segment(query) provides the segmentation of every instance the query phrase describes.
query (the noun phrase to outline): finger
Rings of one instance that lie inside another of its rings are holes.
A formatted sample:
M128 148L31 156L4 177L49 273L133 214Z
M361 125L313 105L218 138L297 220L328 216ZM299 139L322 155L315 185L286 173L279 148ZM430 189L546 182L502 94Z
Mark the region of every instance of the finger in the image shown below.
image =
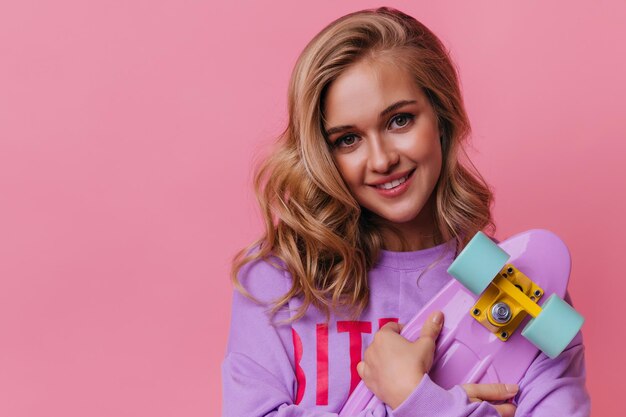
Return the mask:
M429 317L424 323L421 329L420 334L420 338L430 338L436 340L441 330L443 323L443 312L437 311L432 313Z
M516 409L516 406L512 404L508 403L504 404L502 404L494 405L492 404L495 409L497 410L501 417L514 417Z
M356 369L358 374L361 379L363 379L364 378L365 368L366 367L365 362L361 361L357 364Z
M400 333L400 330L401 332L403 326L398 323L391 321L387 323L382 327L380 329L381 332L383 330L390 331L390 330L396 333Z
M461 386L466 392L469 398L475 398L488 401L496 401L509 399L513 397L517 394L519 387L515 384L465 384Z
M421 363L421 371L428 373L434 360L434 355L436 348L436 340L441 330L443 323L443 314L438 311L431 314L427 320L423 324L418 339L414 342L415 352Z

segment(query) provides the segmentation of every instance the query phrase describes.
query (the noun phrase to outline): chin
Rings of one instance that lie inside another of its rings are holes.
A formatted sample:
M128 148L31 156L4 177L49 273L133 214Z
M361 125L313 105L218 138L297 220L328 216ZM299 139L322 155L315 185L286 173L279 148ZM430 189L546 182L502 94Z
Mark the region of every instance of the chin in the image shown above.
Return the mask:
M420 211L414 212L416 211L407 212L403 213L395 212L389 213L375 212L378 216L390 222L399 224L406 223L413 221L418 216Z

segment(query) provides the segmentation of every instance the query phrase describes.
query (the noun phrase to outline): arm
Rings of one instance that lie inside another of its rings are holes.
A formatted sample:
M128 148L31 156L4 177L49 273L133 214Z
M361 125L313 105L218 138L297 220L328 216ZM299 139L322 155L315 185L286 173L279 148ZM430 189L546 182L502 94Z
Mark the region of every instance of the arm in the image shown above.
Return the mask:
M484 394L484 401L477 400L470 400L465 388L459 385L447 390L434 383L426 373L417 387L395 410L387 405L388 414L393 417L420 417L424 416L455 417L482 417L519 416L512 404L505 404L495 405L487 401L496 401L490 396L494 395L502 399L506 396L499 393L500 385L481 384L473 385L472 388L477 391L479 396Z
M552 416L559 415L575 417L588 417L590 413L590 398L585 386L586 374L582 334L579 333L564 352L554 359L549 359L545 354L539 354L520 382L520 391L517 399L518 407L517 416ZM570 298L567 294L565 300L571 304Z
M514 412L516 417L552 417L558 415L577 417L588 417L590 413L590 399L585 386L585 376L584 347L581 333L579 333L564 352L555 359L550 359L542 353L538 354L519 384L519 392L516 399L517 410L503 409L501 405L494 406L488 403L490 396L469 394L469 397L478 397L487 401L468 404L464 389L468 392L479 387L484 393L489 384L480 384L471 386L456 386L447 392L438 386L425 375L424 379L417 388L398 408L389 411L395 417L403 417L411 415L412 410L426 410L424 415L457 416L479 416L496 415L493 410L496 406L502 414ZM571 303L568 295L565 300Z
M271 324L266 305L260 305L235 291L233 298L229 338L226 356L222 364L222 417L335 417L336 413L295 404L298 390L295 371L291 325ZM263 301L268 302L284 294L289 289L290 279L283 272L264 262L257 262L251 268L245 267L240 274L240 280L251 294ZM387 417L386 408L382 405L373 409L363 411L355 415L359 417ZM289 314L286 309L279 312L273 320L276 324L288 318Z
M415 417L436 415L442 417L454 417L471 416L475 417L500 416L511 417L515 412L515 406L511 404L502 404L494 405L489 402L511 399L517 391L508 392L503 384L471 384L463 386L456 386L449 390L443 389L429 378L428 373L432 365L435 349L435 342L442 328L443 316L434 312L424 324L421 329L419 338L412 343L400 335L400 324L388 323L375 335L374 340L367 348L362 362L358 365L357 369L365 384L381 401L385 402L388 413L394 417ZM371 403L378 403L377 399Z

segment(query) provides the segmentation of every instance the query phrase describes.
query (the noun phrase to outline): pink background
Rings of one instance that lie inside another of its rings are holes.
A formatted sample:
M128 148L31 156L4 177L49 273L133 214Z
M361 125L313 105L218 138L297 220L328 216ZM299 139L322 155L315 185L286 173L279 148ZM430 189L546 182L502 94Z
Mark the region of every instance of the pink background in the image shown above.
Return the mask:
M220 413L220 363L225 350L231 293L228 271L231 256L260 233L260 224L251 187L251 164L284 125L287 81L296 57L309 39L331 20L353 10L382 5L373 1L237 1L149 0L21 1L0 6L0 415L13 417L214 416ZM623 0L606 1L513 1L461 0L457 1L386 1L419 18L445 40L460 68L466 101L474 127L472 157L496 191L495 213L499 239L528 228L549 228L563 237L573 253L572 296L577 307L587 318L584 333L587 349L588 381L595 416L616 414L625 371L623 309L626 285L620 262L624 255L625 220L626 130L624 126L626 10Z

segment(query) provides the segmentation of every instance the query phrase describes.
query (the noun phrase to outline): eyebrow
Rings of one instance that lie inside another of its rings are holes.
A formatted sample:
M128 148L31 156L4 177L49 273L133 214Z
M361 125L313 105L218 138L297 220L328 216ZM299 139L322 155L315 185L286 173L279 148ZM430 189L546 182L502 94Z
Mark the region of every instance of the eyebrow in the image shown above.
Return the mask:
M401 100L389 106L381 112L379 116L379 120L383 119L386 115L398 109L407 105L416 103L416 100ZM354 128L354 125L343 125L339 126L333 127L326 131L327 136Z

